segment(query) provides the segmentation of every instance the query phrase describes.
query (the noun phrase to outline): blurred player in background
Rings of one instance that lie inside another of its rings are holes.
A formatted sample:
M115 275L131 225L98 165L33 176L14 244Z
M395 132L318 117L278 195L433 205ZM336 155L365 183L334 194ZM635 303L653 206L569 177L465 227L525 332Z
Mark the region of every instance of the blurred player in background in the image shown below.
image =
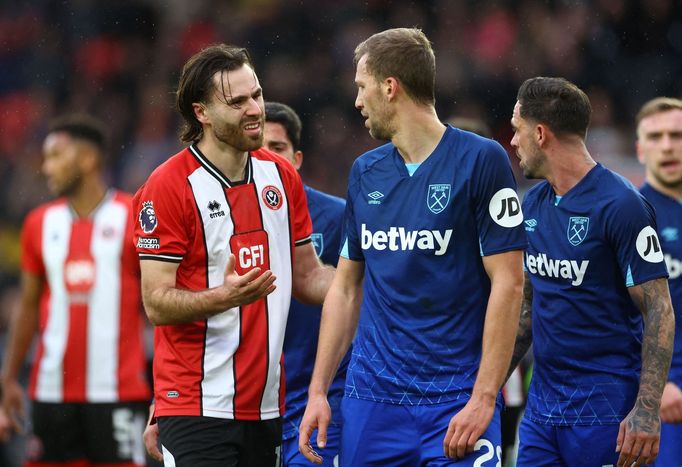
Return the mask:
M515 134L510 144L515 149L525 176L545 180L528 191L523 204L528 242L524 263L527 273L522 314L511 369L517 364L532 342L535 364L524 417L520 427L519 466L548 466L641 465L652 462L658 453L660 424L658 413L673 346L674 319L653 208L628 181L593 161L584 144L592 108L585 93L563 78L535 78L525 81L519 89L511 123Z
M644 104L636 117L637 137L637 153L639 160L646 167L646 182L639 190L656 209L658 233L669 274L669 285L673 307L676 312L675 343L670 372L663 393L661 404L661 445L657 464L664 466L682 466L682 202L682 100L673 98L659 97Z
M502 457L502 465L507 465L515 460L515 452L517 437L518 425L522 414L525 401L525 397L523 383L523 373L522 368L523 364L519 364L509 377L502 390L502 394L504 402L504 408L501 413ZM450 125L461 130L472 132L484 137L492 139L493 135L489 126L483 120L476 118L455 116L450 117L447 121Z
M284 341L284 354L286 374L286 407L283 422L283 466L310 465L298 449L298 430L307 402L307 396L318 339L321 314L321 306L305 305L292 298ZM313 225L312 239L316 252L324 264L336 265L338 261L345 200L329 195L304 185L308 205ZM275 102L265 102L266 117L263 147L286 157L299 171L303 161L303 153L300 149L301 131L301 121L295 111L287 105ZM337 465L341 427L339 407L343 394L349 355L342 362L330 388L328 399L334 415L327 432L327 442L323 453L326 465Z
M521 249L525 246L520 207L508 155L497 142L441 124L434 107L435 56L428 40L419 29L390 29L372 36L355 49L357 97L355 102L372 137L391 142L357 158L350 173L343 244L338 271L325 302L316 362L307 406L300 430L299 448L310 461L321 462L309 442L313 429L319 426L318 445L323 443L331 414L326 397L331 379L356 333L342 408L343 421L340 463L346 466L373 465L478 465L490 459L500 462L500 391L511 354L522 289Z
M205 48L190 58L183 68L177 91L177 107L185 122L181 140L191 145L172 157L154 171L135 196L134 207L139 214L135 237L141 265L143 295L146 312L155 327L154 372L155 408L165 465L219 467L241 465L274 466L280 464L284 402L283 339L292 292L299 299L308 303L322 303L335 269L321 265L311 241L312 228L301 178L290 163L262 147L265 115L262 90L246 49L222 44Z
M21 238L22 260L22 305L13 318L2 370L3 406L17 431L22 431L25 410L18 376L34 335L38 332L39 340L28 390L32 405L33 438L28 466L66 465L71 466L107 465L133 466L145 463L141 435L150 392L147 384L142 336L143 316L141 312L139 269L132 240L133 219L129 195L107 187L103 179L105 144L104 130L101 123L86 115L68 115L52 122L43 146L44 159L42 167L50 189L59 199L34 209L25 219Z

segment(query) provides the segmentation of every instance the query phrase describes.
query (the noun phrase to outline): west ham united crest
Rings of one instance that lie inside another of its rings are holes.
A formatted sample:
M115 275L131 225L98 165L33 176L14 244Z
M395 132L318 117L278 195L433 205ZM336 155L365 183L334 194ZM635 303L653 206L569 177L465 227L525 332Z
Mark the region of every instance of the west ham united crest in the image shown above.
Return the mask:
M319 257L321 257L323 253L324 249L324 238L322 233L312 233L311 238L313 244L317 255Z
M437 214L443 211L448 204L450 199L451 185L449 184L433 184L429 186L427 197L427 205L430 211Z
M568 240L574 247L582 243L586 237L588 231L589 223L589 217L570 217L568 226L567 235Z
M261 193L262 198L266 206L273 210L277 210L281 207L283 198L281 192L276 186L269 185L264 187Z
M144 233L147 234L151 233L157 228L158 222L153 205L153 201L144 201L142 204L142 208L139 214L139 219L140 225Z

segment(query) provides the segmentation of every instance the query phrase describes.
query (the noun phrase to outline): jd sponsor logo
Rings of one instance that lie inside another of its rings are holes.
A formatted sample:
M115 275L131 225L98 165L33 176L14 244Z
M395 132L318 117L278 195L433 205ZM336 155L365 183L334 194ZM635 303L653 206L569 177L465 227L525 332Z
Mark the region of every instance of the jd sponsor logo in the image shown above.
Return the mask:
M570 279L573 286L578 286L582 284L586 272L589 264L589 260L583 260L579 265L577 261L571 260L560 260L548 258L546 254L542 253L535 255L530 255L526 252L525 256L526 267L528 271L539 276L548 277Z
M646 261L652 263L658 263L664 260L664 256L660 246L660 242L656 232L651 226L646 226L639 232L636 242L636 249L640 256Z
M453 229L448 229L443 232L436 230L413 230L409 231L402 227L390 226L387 231L380 230L373 232L367 229L364 222L361 227L361 246L364 251L373 248L380 251L387 249L391 251L407 251L416 249L429 251L433 249L435 256L440 256L446 253L452 235Z
M491 199L489 205L489 213L494 222L503 227L511 228L520 225L523 220L523 215L521 211L521 206L516 192L510 188L503 188L496 193Z

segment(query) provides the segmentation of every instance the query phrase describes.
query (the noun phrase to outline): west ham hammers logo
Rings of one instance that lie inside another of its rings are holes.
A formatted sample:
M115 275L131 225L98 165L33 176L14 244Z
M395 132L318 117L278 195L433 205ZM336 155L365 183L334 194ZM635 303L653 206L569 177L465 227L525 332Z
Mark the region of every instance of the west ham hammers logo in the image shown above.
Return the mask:
M451 185L449 184L430 184L427 196L427 205L430 211L437 214L443 211L449 202L450 197Z

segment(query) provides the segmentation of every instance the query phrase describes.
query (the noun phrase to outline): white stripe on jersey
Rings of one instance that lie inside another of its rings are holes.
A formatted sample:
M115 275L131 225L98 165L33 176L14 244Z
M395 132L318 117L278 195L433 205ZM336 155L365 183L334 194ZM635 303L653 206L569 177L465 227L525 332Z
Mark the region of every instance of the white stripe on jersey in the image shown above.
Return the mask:
M113 202L109 200L95 212L90 250L93 258L95 258L96 278L88 303L87 355L86 364L86 399L91 402L110 402L118 399L119 333L120 324L121 272L121 256L129 212L123 204Z
M233 399L235 386L233 364L233 356L239 344L239 308L233 308L207 319L207 325L202 386L202 407L204 416L225 417L225 412L234 413ZM208 257L208 288L215 287L223 284L229 249L229 241L234 231L234 226L229 220L229 209L223 186L203 168L198 168L188 177L200 214L205 212L206 207L213 201L220 203L222 209L227 212L227 217L212 218L205 216L202 220Z
M43 353L36 381L36 400L43 402L61 402L63 395L63 359L67 341L69 322L69 300L64 279L64 263L68 254L72 222L72 212L66 203L49 208L45 213L42 226L42 242L41 249L46 271L46 276L50 289L49 311L45 330L42 336Z
M269 367L266 387L261 405L261 415L263 419L267 419L279 416L279 396L281 369L280 362L286 324L291 296L292 285L291 258L291 246L290 229L282 230L281 226L289 226L289 214L287 192L283 184L275 163L251 158L253 165L253 179L256 186L259 204L261 209L264 229L269 232L268 236L270 257L270 267L277 277L276 282L277 287L274 292L267 296L268 307L269 355L268 363ZM268 184L277 187L283 197L281 208L273 211L270 207L266 206L262 196L263 190Z

